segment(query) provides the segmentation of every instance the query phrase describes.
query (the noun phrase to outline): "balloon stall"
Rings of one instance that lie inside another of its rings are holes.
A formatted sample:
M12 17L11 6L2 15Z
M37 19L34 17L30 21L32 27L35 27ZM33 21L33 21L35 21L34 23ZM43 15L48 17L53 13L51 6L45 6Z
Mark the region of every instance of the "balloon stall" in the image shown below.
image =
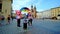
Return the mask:
M21 8L20 10L16 10L16 16L24 17L24 14L28 15L28 14L30 11L30 9L26 7Z

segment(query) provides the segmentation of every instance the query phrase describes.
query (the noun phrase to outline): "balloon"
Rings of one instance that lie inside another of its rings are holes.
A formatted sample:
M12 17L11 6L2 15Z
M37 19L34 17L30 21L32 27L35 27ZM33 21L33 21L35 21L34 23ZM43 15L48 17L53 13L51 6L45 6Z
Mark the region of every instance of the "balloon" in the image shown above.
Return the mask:
M21 8L20 10L23 14L26 13L26 14L31 10L29 8L25 7Z

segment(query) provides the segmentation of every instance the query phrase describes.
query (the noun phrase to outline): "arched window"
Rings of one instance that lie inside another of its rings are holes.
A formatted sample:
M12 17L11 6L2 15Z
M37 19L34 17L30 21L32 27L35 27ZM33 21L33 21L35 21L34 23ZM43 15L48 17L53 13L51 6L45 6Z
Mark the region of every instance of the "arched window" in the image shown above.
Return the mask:
M0 13L2 9L2 3L0 3Z

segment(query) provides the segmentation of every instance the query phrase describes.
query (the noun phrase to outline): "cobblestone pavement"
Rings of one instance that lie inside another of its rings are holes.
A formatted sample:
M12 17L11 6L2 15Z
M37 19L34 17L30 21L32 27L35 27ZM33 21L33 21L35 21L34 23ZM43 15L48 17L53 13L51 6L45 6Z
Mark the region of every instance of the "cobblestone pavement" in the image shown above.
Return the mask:
M7 25L5 24L8 22L5 21L0 21L0 24L2 22L2 25L0 25L0 34L60 34L60 20L56 20L44 19L45 20L37 19L33 19L33 25L32 26L28 26L27 30L23 30L23 20L21 20L21 27L17 27L17 23L15 19L12 21L11 22L11 23Z

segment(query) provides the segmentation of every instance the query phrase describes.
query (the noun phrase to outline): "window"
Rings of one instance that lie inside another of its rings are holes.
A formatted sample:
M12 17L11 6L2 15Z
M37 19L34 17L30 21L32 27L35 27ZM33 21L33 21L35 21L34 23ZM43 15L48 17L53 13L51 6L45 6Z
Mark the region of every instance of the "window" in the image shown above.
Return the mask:
M58 15L59 17L60 15L60 14Z
M0 4L0 9L2 9L2 4Z
M0 3L0 13L2 9L2 3Z
M3 1L1 0L0 0L1 3Z

